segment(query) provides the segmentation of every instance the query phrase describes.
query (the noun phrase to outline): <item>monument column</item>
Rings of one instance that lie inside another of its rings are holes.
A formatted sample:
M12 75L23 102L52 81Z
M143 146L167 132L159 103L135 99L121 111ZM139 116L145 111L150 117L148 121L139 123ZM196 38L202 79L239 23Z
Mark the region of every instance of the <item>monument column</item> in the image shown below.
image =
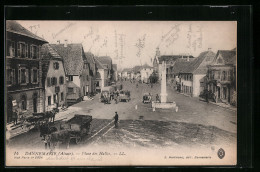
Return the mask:
M161 77L161 103L166 103L167 101L167 97L166 82L166 65L165 61L162 62Z

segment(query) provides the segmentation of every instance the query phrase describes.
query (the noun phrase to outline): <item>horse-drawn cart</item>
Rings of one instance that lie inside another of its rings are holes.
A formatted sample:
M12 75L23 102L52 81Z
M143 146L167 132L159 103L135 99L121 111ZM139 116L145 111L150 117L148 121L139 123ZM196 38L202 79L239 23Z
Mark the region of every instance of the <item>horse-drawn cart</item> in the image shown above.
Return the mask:
M76 114L74 117L69 120L64 124L60 126L60 130L67 130L69 134L70 138L69 139L69 143L71 139L75 139L75 143L78 144L81 140L83 136L88 134L89 133L92 119L92 116L88 115L84 115Z

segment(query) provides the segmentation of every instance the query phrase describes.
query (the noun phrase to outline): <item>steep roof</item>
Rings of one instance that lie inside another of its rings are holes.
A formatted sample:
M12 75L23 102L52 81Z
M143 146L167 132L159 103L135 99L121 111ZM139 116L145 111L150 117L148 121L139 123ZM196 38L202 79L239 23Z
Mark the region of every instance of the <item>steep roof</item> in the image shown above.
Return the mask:
M44 39L34 34L25 28L20 24L17 22L13 20L7 20L6 23L6 31L22 35L30 38L35 39L44 43L46 43L48 42Z
M57 51L59 55L63 58L64 62L65 71L67 75L80 75L83 68L84 60L86 60L86 57L85 57L82 44L68 44L66 48L64 45L65 44L51 44L51 47Z
M104 67L103 64L96 58L98 57L94 57L94 59L98 69L106 69L105 65Z
M136 66L134 67L133 68L133 72L136 73L140 72L142 68L142 66Z
M47 76L48 71L50 62L50 60L58 60L62 61L62 59L58 53L48 44L44 44L41 48L42 70L42 79L43 83L44 83Z
M95 55L90 52L85 52L85 55L88 63L92 63L95 64L94 56Z
M168 61L173 60L174 61L178 59L183 59L181 58L187 59L189 56L189 59L193 59L194 57L193 56L181 55L163 55L159 57L158 58L159 62L161 65L162 61Z
M72 81L67 81L67 87L74 87L75 89L75 87L79 88L79 86L78 86Z
M148 65L149 64L144 64L142 67L142 69L147 68L154 68Z
M202 74L206 74L207 69L207 65L212 62L216 54L214 52L210 51L207 51L200 53L200 55L192 61L190 62L186 65L183 68L180 72L181 73L185 73Z
M131 72L132 70L132 68L125 68L122 70L122 74L124 72Z
M221 55L222 59L223 57L224 63L225 64L236 64L236 50L232 49L234 50L219 50L217 53L216 57L220 55Z
M174 65L173 68L173 73L176 74L180 73L181 71L189 65L189 63L192 63L189 61L183 61L180 59L178 59Z
M106 65L109 70L113 69L112 68L112 59L108 56L101 56L97 57L97 58L101 64Z

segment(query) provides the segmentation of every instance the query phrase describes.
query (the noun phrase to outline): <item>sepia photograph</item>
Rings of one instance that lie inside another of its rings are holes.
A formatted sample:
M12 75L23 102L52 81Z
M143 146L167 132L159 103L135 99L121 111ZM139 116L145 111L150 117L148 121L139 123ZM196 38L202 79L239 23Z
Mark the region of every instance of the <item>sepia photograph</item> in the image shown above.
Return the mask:
M137 166L232 165L237 165L237 21L129 21L85 20L6 20L5 30L5 146L6 166Z

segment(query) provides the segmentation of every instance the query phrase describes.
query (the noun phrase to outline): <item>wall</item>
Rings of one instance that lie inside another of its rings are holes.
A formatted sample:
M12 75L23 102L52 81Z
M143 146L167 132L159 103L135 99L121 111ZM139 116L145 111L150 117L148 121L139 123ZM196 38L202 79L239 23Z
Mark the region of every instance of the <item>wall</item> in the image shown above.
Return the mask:
M201 94L199 93L204 90L201 90L200 85L200 80L204 78L203 77L207 76L205 74L201 75L195 75L197 74L193 75L193 97L197 97Z
M100 73L101 80L100 85L99 85L102 91L103 86L104 88L105 82L105 75L104 71L105 73L104 69L98 69L99 75Z
M67 104L66 103L67 88L66 85L66 76L64 70L63 64L62 61L52 60L50 60L49 68L48 70L47 77L52 78L52 77L56 77L57 79L57 85L55 85L60 87L60 92L58 93L59 99L56 96L56 100L59 100L59 105ZM52 109L57 106L54 104L53 97L54 93L57 96L55 92L55 86L48 87L47 84L47 78L45 81L45 110L47 111ZM59 69L57 70L56 71L53 67L53 63L55 62L58 62L59 64ZM64 77L64 84L60 85L59 81L59 77L62 76ZM48 96L51 96L51 104L49 107L48 102ZM61 101L61 92L63 92L64 100L65 101Z
M35 94L39 95L37 97L37 112L43 112L43 103L42 101L43 97L42 90L38 90L25 91L17 93L9 94L13 99L14 100L16 100L18 107L18 111L22 114L27 115L31 115L33 112L33 95ZM22 107L21 101L21 97L22 95L26 95L27 99L27 109L25 110L21 110L21 105Z

